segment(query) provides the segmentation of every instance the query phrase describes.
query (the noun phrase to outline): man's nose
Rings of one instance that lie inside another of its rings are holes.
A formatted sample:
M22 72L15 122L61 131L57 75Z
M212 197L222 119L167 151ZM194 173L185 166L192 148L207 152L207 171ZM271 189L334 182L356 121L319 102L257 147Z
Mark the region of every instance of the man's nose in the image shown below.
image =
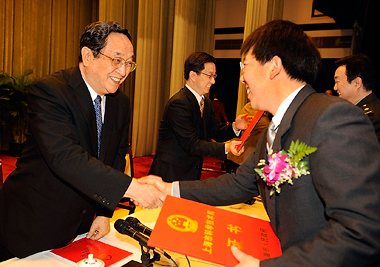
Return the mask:
M243 75L241 75L240 80L241 83L244 84L245 84L245 81Z
M123 76L123 78L129 74L126 69L128 69L126 68L130 66L124 65L123 66L119 68L118 67L116 71L121 75Z

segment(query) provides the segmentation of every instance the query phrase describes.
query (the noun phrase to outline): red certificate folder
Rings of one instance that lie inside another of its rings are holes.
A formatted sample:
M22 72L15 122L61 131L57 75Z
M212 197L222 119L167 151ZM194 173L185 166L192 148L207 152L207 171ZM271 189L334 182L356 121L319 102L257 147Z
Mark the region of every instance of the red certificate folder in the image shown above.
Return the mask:
M74 262L77 262L84 259L88 257L89 254L93 254L93 257L102 260L105 264L105 266L109 266L131 255L132 253L99 241L95 241L87 238L83 238L73 242L65 247L52 250L51 252L62 257Z
M262 116L264 112L265 111L257 111L257 112L247 128L244 132L239 141L243 141L242 142L241 144L237 146L237 150L239 151L244 144L246 140L254 128L255 127Z
M279 241L273 231L269 222L200 203L175 197L167 196L155 226L149 240L148 245L198 258L227 266L234 266L239 263L232 254L230 246L234 245L246 253L261 260L277 257L282 254Z

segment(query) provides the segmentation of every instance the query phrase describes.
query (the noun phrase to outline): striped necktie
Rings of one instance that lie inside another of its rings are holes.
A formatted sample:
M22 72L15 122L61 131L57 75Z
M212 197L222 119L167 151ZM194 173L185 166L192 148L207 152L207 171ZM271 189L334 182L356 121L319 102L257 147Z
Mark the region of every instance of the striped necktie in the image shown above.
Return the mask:
M98 95L94 101L94 105L96 117L97 133L98 152L98 159L99 157L100 153L101 139L102 125L102 121L101 102L102 98Z
M201 117L203 118L204 104L204 99L202 96L200 103L200 107Z

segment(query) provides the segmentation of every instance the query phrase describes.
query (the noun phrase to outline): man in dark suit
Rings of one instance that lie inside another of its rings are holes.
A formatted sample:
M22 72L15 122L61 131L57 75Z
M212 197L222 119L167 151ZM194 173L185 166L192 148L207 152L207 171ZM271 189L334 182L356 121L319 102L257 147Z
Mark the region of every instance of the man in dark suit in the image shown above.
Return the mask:
M299 26L291 22L278 20L270 22L256 29L243 43L241 52L244 58L242 81L245 85L253 109L266 110L274 115L272 122L259 139L254 156L250 157L238 168L236 173L222 175L217 178L209 178L203 181L183 181L166 184L156 178L146 179L142 182L153 184L165 193L213 205L227 205L242 202L260 194L274 230L280 241L283 254L279 257L260 261L234 247L230 250L240 263L239 267L260 266L378 266L380 259L380 149L373 127L368 118L362 111L343 99L316 93L310 84L314 81L319 68L320 56L316 47ZM282 151L287 152L292 142L298 140L317 150L308 152L302 159L310 169L302 173L285 165L276 170L279 164L275 164L261 176L255 169L260 169L270 161L274 164L272 156L268 159L268 153ZM292 184L285 181L277 180L279 172L292 178ZM276 182L279 190L275 191L272 182ZM270 138L274 132L275 136L273 144Z
M28 103L29 129L24 150L17 163L17 168L6 180L0 194L0 262L13 256L24 257L37 252L67 245L79 234L88 232L87 237L96 240L109 233L109 219L122 197L130 197L148 208L154 208L161 204L159 198L164 196L152 187L143 187L132 178L123 173L125 166L125 156L128 150L128 134L130 119L130 105L128 96L117 88L137 66L132 60L134 56L130 33L115 22L97 22L87 26L80 42L80 50L79 67L60 71L37 81L30 89Z
M343 98L362 109L371 121L375 129L379 142L380 144L380 101L374 93L376 86L376 72L373 64L370 58L363 54L357 54L348 56L336 61L336 69L334 78L335 82L334 90L338 92L339 97Z
M215 83L216 76L215 58L206 53L201 52L197 52L190 55L186 60L184 66L184 75L186 82L185 86L169 100L165 108L159 131L159 137L155 157L151 167L149 173L162 177L164 181L170 182L181 180L193 180L200 179L203 161L203 156L213 156L225 160L228 152L239 154L234 147L240 142L237 141L222 143L237 136L241 130L246 128L248 124L247 114L238 117L232 125L228 126L224 126L217 120L210 100L203 95L209 93L211 85ZM218 142L211 142L212 139Z

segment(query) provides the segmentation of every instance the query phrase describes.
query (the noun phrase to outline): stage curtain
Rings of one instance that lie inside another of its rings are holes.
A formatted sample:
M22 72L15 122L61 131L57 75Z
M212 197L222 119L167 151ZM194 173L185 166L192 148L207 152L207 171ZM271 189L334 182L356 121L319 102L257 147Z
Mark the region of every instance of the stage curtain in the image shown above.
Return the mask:
M38 78L66 68L77 66L79 53L79 39L86 25L97 19L98 5L98 0L62 0L58 1L54 0L0 0L0 26L0 73L7 73L11 75L18 75L29 69L33 69L33 74L28 77L33 78ZM0 150L7 150L12 135L8 127L0 127ZM2 115L0 120L5 119Z
M184 86L183 69L184 61L189 54L199 50L213 54L215 0L210 1L196 0L163 0L159 1L139 0L139 6L138 23L137 58L138 69L136 73L135 98L134 100L132 145L134 157L154 154L156 149L159 131L159 127L165 105L171 96L180 90Z
M254 30L268 22L275 19L282 19L283 13L283 6L284 0L247 0L246 16L245 20L244 41ZM238 101L236 113L238 117L239 113L248 101L246 90L244 85L239 81Z
M158 129L165 103L168 99L172 45L174 10L175 0L139 0L136 57L138 66L136 70L135 96L134 101L132 135L132 155L138 156L151 155L155 149L158 137Z
M181 0L176 1L175 14L174 34L173 39L173 48L172 71L170 87L170 96L172 96L182 88L185 82L183 72L184 62L188 55L194 52L198 52L202 51L213 55L214 38L215 12L215 0L210 1L196 0Z
M138 7L139 0L99 0L99 21L115 21L119 23L122 27L128 29L132 37L132 43L134 48L134 52L136 56L137 36ZM138 66L136 70L130 74L124 82L118 89L124 91L128 95L130 99L131 111L131 122L129 132L129 140L132 144L132 132L133 118L134 102L135 82L136 74L139 70L141 66Z
M34 69L33 77L40 77L65 68L76 66L78 62L79 48L79 39L86 25L94 20L97 16L97 0L85 0L81 1L73 0L63 0L59 1L49 0L15 0L11 1L0 1L0 19L2 22L0 25L0 71L13 75L21 74L25 69Z

